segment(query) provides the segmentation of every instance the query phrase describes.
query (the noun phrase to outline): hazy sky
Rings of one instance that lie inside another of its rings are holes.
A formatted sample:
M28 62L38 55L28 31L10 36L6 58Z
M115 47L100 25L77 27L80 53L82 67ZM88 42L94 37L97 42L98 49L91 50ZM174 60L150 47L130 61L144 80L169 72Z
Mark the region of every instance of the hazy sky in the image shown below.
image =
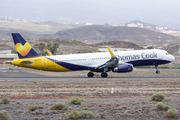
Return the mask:
M168 27L172 28L176 28L180 29L180 13L179 15L180 7L180 0L0 0L0 18L21 19L30 20L47 21L66 22L75 23L79 22L82 23L89 22L101 24L107 23L111 24L128 22L134 20L139 20L150 23Z

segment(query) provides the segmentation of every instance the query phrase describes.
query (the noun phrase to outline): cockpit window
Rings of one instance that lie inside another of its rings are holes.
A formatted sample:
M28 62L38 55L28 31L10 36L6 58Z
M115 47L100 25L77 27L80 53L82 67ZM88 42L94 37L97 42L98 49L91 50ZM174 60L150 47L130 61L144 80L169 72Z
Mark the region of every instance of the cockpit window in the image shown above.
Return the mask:
M169 55L169 53L166 53L166 55Z

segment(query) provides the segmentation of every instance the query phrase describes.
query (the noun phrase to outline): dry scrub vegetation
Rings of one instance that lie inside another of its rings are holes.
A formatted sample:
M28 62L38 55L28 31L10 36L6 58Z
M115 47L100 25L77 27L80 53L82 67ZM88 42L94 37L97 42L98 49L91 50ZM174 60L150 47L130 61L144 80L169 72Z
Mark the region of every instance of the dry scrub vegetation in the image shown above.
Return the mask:
M0 87L0 94L1 98L3 97L16 98L20 97L23 98L30 97L49 98L47 97L61 98L82 97L148 97L152 95L154 93L160 92L164 94L169 97L174 97L179 96L180 90L180 79L169 79L165 80L165 79L150 80L144 81L146 80L130 80L116 79L118 78L112 79L104 79L104 80L100 78L101 79L91 80L86 80L88 81L82 80L83 81L78 80L56 81L46 82L48 81L38 81L34 83L33 81L25 81L27 80L16 82L1 82Z
M77 80L55 81L48 82L46 81L16 81L12 82L5 81L1 81L0 88L0 94L1 98L6 97L13 99L14 98L18 99L27 98L32 98L49 99L45 101L44 100L24 101L19 100L15 101L11 100L11 102L7 104L1 103L0 111L5 110L7 111L13 120L18 120L25 119L30 120L34 119L41 120L39 119L52 120L64 120L68 118L71 119L74 114L79 115L78 119L83 119L81 114L87 114L93 116L88 119L104 119L108 120L127 119L151 119L156 120L171 119L176 119L180 118L178 114L178 110L180 109L180 101L179 97L180 89L180 79L168 79L146 80L105 79L99 79L95 80L81 80L83 81ZM158 101L151 101L155 100L150 97L155 93L161 93L165 96L158 97ZM163 103L159 105L161 105L162 109L158 109L157 105L160 100ZM48 98L52 98L56 100L51 100ZM57 98L61 98L60 100ZM95 99L88 99L93 98ZM170 99L175 98L177 99Z
M132 120L136 119L137 120L146 120L144 119L151 120L160 120L179 119L178 111L180 107L179 104L180 100L167 99L163 101L162 102L163 105L167 105L171 107L167 111L163 109L164 110L160 110L156 107L159 103L155 101L151 101L150 98L145 100L131 99L130 101L127 97L127 99L115 99L107 100L109 99L93 100L87 100L89 99L83 100L83 105L78 105L70 104L70 99L63 100L59 100L39 101L24 101L18 102L20 101L12 101L8 104L1 104L0 111L5 110L6 110L4 114L9 116L14 120L56 120L77 119L92 119L113 120L120 120L118 119L126 120L124 119ZM57 101L61 101L61 103L66 105L61 109L51 109L54 105L58 103ZM36 108L34 109L29 109L31 104L31 108ZM8 120L10 119L6 119L4 120Z
M147 79L137 79L137 76L151 76L154 74L154 70L148 70L136 71L129 74L131 77L112 78L101 78L96 75L96 78L77 80L53 80L49 81L45 80L23 80L15 81L5 80L0 81L0 97L2 100L0 106L0 118L2 114L9 119L10 116L12 120L56 120L79 119L88 119L121 120L159 120L180 119L179 111L180 109L180 78L171 78L171 76L178 76L179 70L163 70L161 76L169 76L169 78L159 78L155 79L150 77ZM81 74L87 74L83 71L81 72L70 72L77 75ZM127 74L118 74L121 76L125 76ZM60 73L58 74L61 76L64 74ZM128 79L132 77L136 79ZM10 102L7 98L11 98ZM50 74L47 71L46 75ZM41 74L46 72L40 72ZM52 75L56 73L52 73ZM28 100L33 99L35 100Z

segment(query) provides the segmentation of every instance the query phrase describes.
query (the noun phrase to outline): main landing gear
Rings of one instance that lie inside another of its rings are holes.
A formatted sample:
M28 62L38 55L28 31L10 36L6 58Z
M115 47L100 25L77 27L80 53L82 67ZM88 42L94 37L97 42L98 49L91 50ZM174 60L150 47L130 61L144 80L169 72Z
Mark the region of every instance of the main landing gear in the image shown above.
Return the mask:
M89 77L93 77L94 75L94 73L92 72L88 72L87 76Z
M101 75L102 78L105 78L109 75L105 72L102 72Z
M101 75L102 78L106 78L108 75L106 72L102 72ZM90 77L94 77L94 73L92 72L88 72L87 76Z
M155 65L156 69L156 74L160 74L160 71L158 69L158 65Z

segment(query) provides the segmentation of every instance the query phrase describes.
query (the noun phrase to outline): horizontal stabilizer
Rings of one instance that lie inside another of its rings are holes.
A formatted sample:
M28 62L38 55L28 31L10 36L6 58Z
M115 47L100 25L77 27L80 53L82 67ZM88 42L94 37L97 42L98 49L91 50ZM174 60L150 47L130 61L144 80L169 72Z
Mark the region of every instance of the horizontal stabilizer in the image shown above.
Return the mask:
M20 63L28 65L33 65L34 63L34 61L23 61Z

